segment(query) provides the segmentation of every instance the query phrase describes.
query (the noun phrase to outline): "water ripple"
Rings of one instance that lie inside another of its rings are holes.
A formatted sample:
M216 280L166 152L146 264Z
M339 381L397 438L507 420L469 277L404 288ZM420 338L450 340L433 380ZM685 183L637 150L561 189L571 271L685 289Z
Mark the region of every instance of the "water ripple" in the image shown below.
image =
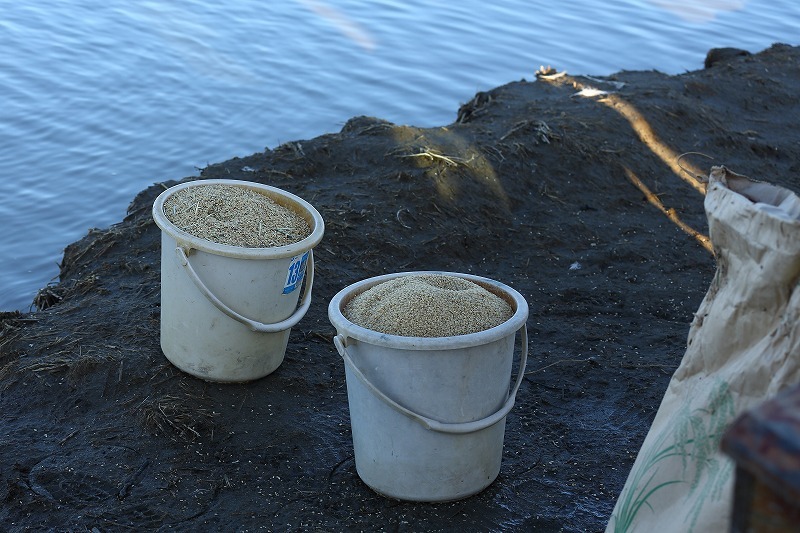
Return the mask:
M232 1L224 4L192 0L128 2L121 0L51 0L45 7L22 2L9 3L0 14L0 47L8 53L1 55L0 162L7 174L0 186L0 224L15 231L0 232L0 309L26 309L37 291L57 274L63 248L93 227L103 227L120 220L135 193L154 182L196 175L196 167L340 129L351 116L372 115L398 123L432 127L453 122L459 105L479 91L522 78L530 78L541 63L578 73L605 75L621 69L657 69L672 73L701 68L706 51L713 46L735 46L757 51L777 41L796 45L800 8L794 1L717 0L700 3L683 0L627 0L611 4L581 0L569 3L511 0L502 3L426 1L298 0L283 2Z

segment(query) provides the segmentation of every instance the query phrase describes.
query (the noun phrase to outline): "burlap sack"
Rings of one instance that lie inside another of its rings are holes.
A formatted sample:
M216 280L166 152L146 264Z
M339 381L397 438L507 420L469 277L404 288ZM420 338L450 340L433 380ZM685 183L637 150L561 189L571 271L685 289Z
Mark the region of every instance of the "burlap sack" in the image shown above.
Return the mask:
M729 531L732 504L734 464L719 451L719 442L727 425L741 412L769 398L790 385L800 382L800 273L800 198L789 190L736 175L723 167L712 168L704 204L717 263L716 275L691 324L686 352L672 379L611 516L607 531L646 532Z

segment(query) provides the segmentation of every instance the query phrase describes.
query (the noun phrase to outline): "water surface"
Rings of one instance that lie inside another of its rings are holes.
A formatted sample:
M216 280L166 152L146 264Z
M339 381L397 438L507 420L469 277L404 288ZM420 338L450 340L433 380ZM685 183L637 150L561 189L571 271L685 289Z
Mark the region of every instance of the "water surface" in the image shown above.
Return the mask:
M777 41L797 45L800 8L795 0L636 1L602 2L579 0L559 3L515 0L490 2L314 0L204 2L191 0L129 2L120 0L36 0L29 2L2 2L0 25L0 165L5 175L0 181L0 310L28 309L37 290L55 278L64 247L95 227L105 227L121 220L134 195L152 183L196 175L206 165L338 130L352 116L371 115L402 124L437 126L454 122L458 106L479 91L524 78L530 79L541 64L578 74L606 75L621 70L655 69L672 74L701 68L707 49L726 45L757 52Z

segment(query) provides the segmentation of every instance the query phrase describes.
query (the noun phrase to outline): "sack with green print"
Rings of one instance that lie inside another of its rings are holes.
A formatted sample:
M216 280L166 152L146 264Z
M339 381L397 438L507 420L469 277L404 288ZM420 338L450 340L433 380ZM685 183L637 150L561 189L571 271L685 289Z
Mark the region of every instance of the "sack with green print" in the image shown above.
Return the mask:
M690 328L686 352L671 381L610 518L606 532L687 532L728 531L733 501L734 464L719 451L719 442L725 429L739 413L775 396L781 390L800 381L800 289L800 243L800 198L788 189L738 176L724 167L712 168L704 204L717 263L716 274Z

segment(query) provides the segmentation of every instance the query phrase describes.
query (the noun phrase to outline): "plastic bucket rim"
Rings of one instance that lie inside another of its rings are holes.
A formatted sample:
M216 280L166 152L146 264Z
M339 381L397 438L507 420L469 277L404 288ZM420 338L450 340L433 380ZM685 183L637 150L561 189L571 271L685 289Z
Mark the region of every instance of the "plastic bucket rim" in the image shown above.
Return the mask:
M179 246L183 246L221 256L243 259L274 259L290 257L314 248L321 241L324 231L324 221L318 211L308 202L298 196L279 188L250 181L225 179L211 179L205 180L199 179L179 183L161 192L153 203L152 212L153 219L160 229L176 240ZM195 236L177 227L166 216L163 209L164 202L173 194L185 188L215 184L239 186L263 192L269 192L268 196L276 195L287 199L305 210L313 222L310 235L298 242L278 247L256 248L242 247L218 243Z
M527 302L519 292L507 285L492 279L471 274L443 271L410 271L386 274L365 279L350 285L339 291L331 300L328 307L329 320L339 333L348 339L354 339L372 345L404 350L433 350L460 349L487 344L516 333L527 321L529 311ZM382 282L404 276L424 274L437 274L458 277L475 282L482 286L487 285L504 293L512 299L515 305L514 313L507 321L486 330L468 334L445 337L416 337L387 334L365 328L352 322L345 317L342 310L345 301L366 290Z

